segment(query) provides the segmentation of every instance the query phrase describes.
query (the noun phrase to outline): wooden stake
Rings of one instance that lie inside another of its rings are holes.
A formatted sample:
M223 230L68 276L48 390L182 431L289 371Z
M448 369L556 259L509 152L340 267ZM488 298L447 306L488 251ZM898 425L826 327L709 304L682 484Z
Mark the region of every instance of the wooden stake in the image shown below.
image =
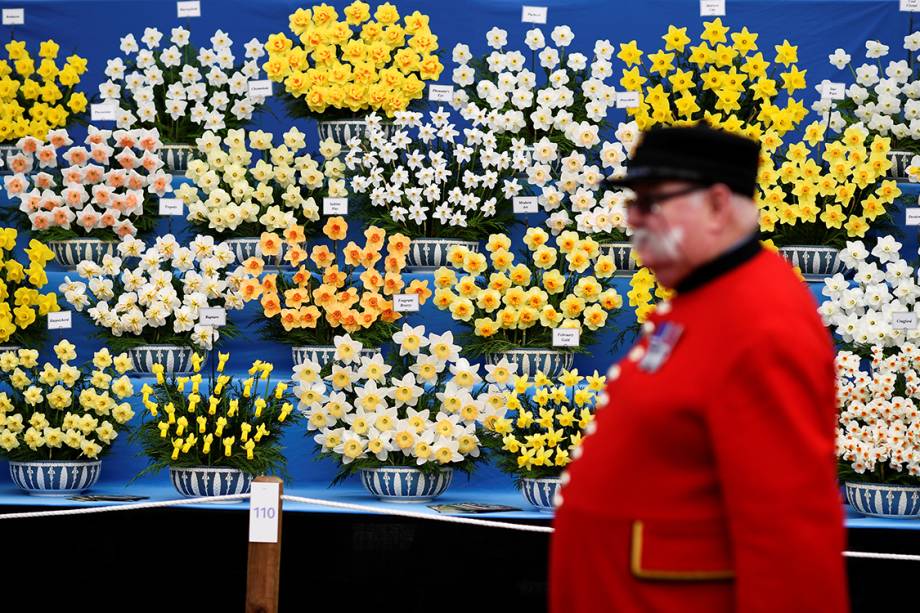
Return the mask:
M283 482L280 478L274 477L260 476L255 479L254 483L278 483L277 513L275 519L277 523L277 542L270 543L260 542L249 542L248 553L246 613L277 613L279 596L281 543L282 535L281 531ZM256 512L251 508L250 513Z

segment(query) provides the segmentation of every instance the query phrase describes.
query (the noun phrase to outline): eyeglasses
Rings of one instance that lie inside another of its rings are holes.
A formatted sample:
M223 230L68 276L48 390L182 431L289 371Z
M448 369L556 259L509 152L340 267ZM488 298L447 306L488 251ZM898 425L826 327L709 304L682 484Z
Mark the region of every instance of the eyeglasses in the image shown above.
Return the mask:
M708 189L710 185L694 185L683 189L670 192L653 194L636 194L625 203L627 209L634 209L643 215L647 215L657 211L657 207L669 200L695 192Z

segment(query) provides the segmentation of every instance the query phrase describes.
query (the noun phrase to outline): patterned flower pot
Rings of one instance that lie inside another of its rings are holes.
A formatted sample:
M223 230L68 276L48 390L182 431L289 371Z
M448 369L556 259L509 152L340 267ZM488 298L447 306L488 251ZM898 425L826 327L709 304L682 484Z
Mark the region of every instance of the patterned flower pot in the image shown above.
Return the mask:
M555 507L554 501L561 482L559 478L546 478L534 479L524 478L522 481L522 493L528 502L542 511L553 511Z
M250 237L243 238L234 238L223 241L231 249L240 264L250 257L260 257L266 265L277 266L288 266L288 263L283 260L284 248L282 244L281 255L277 256L264 256L259 248L260 242L260 238Z
M632 246L630 242L611 242L600 244L600 251L602 255L609 255L613 258L616 268L614 276L621 277L630 277L638 268L636 261L631 257L632 251Z
M11 477L14 484L34 496L70 496L78 494L94 486L98 480L101 469L101 460L91 461L49 461L22 462L10 461L9 465Z
M93 238L80 238L56 241L49 241L48 245L54 254L55 260L61 266L67 268L75 268L81 261L86 260L101 264L105 255L115 255L117 242L113 241L105 241Z
M845 487L847 502L858 512L867 516L889 518L920 518L920 487L856 482L846 482Z
M447 256L450 247L456 245L464 246L475 252L479 252L479 244L474 241L469 241L447 238L425 238L423 239L412 239L406 261L406 270L410 272L417 271L433 270L439 267L450 265Z
M368 131L368 125L365 119L361 118L354 119L322 121L317 121L318 132L320 141L331 139L336 143L342 146L344 151L347 147L350 140L356 137L364 139ZM389 123L382 123L380 127L385 133L388 138L396 133L396 126Z
M169 467L170 479L177 491L184 496L189 497L224 496L250 493L252 476L235 468L202 466L183 468Z
M134 371L143 374L152 374L153 365L159 363L163 365L165 374L186 373L191 371L191 358L194 352L191 347L168 345L145 345L129 349L129 354L132 360Z
M5 176L15 174L10 167L10 159L18 153L19 153L19 148L15 145L0 145L0 176Z
M888 158L892 161L892 165L887 173L887 177L893 179L900 181L908 181L908 175L907 170L915 153L908 151L903 151L893 150L888 153Z
M334 359L334 355L336 350L334 346L296 346L292 348L292 353L294 365L297 366L307 361L313 361L319 364L321 369L332 363ZM361 349L361 356L372 357L379 352L374 349Z
M834 275L843 270L843 262L839 259L840 252L836 248L821 246L792 245L780 247L779 251L792 265L798 267L807 280L820 280Z
M415 468L407 467L385 467L387 468L364 469L360 471L362 483L369 493L385 502L408 503L417 503L430 501L444 493L452 482L453 468L442 468L436 475L428 475Z
M198 151L195 145L175 144L164 144L159 149L158 154L164 163L166 171L171 174L183 174L186 172L189 162L199 157Z
M525 375L529 378L533 378L538 371L542 371L546 376L552 379L561 374L563 370L571 369L574 361L574 353L548 349L519 349L502 352L485 354L485 360L487 364L497 364L503 357L510 363L518 366L517 371L519 375Z

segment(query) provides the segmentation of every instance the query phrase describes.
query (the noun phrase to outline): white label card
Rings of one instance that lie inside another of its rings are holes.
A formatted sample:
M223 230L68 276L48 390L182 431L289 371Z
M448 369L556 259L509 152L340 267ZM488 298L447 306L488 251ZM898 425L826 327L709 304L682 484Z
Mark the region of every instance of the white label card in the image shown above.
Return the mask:
M226 326L226 309L219 307L206 307L199 310L199 319L201 324L217 327Z
M700 16L726 16L726 4L725 0L700 0Z
M408 294L395 294L393 299L394 305L394 311L402 313L409 312L418 312L420 307L418 294L412 293Z
M536 6L525 6L522 7L522 15L521 19L522 23L547 24L548 7Z
M253 482L251 486L250 509L249 542L272 543L278 542L279 487L279 483L267 482Z
M629 91L624 92L617 92L616 97L616 108L635 108L639 106L640 102L639 92Z
M201 17L201 7L200 0L193 0L189 1L177 1L177 18L197 17Z
M513 199L513 212L516 214L524 214L537 213L539 210L539 201L537 196L515 196Z
M900 11L911 12L920 12L920 0L900 0Z
M47 318L47 326L49 330L62 329L72 329L72 311L60 311L56 312L48 313Z
M24 16L25 16L25 12L24 8L4 8L2 11L2 25L24 25L25 21Z
M343 197L327 197L323 199L323 215L348 215L348 199Z
M912 226L916 226L920 225L920 208L917 207L905 208L905 225Z
M273 83L269 80L248 81L248 95L255 97L265 97L273 95Z
M578 347L580 343L580 331L576 329L562 328L553 329L552 345L555 347Z
M162 216L180 216L184 214L184 201L178 198L161 198L159 201L159 214Z
M452 102L455 88L451 85L439 85L433 84L428 86L428 98L430 101L445 102Z
M117 105L113 102L104 102L106 103L92 104L90 108L92 121L116 121Z
M917 314L913 312L896 312L892 314L891 325L893 329L904 330L911 330L917 328L918 324Z
M846 86L844 83L836 82L825 82L822 89L822 98L833 100L841 100L845 98Z

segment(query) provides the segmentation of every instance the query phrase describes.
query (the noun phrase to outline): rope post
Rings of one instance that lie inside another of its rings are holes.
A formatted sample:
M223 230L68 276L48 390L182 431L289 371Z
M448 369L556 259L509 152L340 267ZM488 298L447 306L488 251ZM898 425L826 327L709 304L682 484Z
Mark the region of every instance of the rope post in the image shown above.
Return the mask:
M277 613L280 581L281 529L283 482L280 478L261 476L253 480L250 501L250 521L247 578L246 613Z

